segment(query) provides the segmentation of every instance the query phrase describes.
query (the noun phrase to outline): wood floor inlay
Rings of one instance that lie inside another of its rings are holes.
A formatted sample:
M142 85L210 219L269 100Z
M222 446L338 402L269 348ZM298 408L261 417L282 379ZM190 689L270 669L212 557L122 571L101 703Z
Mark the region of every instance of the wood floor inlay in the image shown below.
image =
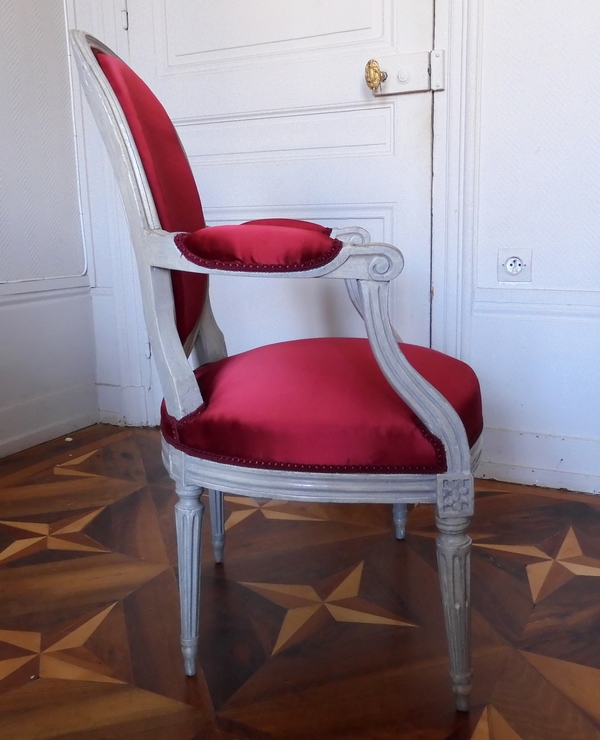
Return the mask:
M276 642L271 654L274 655L283 649L306 638L310 632L319 628L329 621L328 616L339 622L350 622L366 624L393 625L406 627L414 625L401 619L372 603L359 597L359 588L364 561L342 574L343 578L338 586L339 574L333 583L333 591L326 596L321 596L316 592L327 588L327 584L317 584L313 586L264 583L241 583L241 584L287 610Z
M296 504L226 495L227 540L224 565L213 564L207 516L203 552L200 670L195 678L185 678L180 654L173 487L162 466L157 431L96 426L0 461L0 740L288 740L600 740L600 497L480 481L472 528L473 636L474 687L470 714L455 714L447 672L447 653L437 575L434 518L429 506L411 508L405 542L395 541L391 507Z
M573 527L569 527L560 545L560 549L555 557L543 550L544 546L491 544L483 542L476 542L474 546L543 561L526 564L526 568L533 600L537 603L567 582L574 576L581 576L600 577L600 560L584 555Z

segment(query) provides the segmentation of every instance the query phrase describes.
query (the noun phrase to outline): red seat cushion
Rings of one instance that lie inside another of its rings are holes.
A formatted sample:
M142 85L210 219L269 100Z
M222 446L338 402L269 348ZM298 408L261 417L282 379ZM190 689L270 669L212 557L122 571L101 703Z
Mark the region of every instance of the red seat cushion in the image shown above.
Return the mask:
M437 473L447 469L442 444L429 433L389 385L378 367L367 340L352 338L325 338L300 340L264 346L202 367L196 371L204 402L199 409L181 420L169 416L163 402L161 427L164 436L169 443L193 456L235 465L293 470L338 472ZM484 428L478 379L468 365L436 351L411 345L402 345L405 355L414 368L445 396L463 420L471 446Z

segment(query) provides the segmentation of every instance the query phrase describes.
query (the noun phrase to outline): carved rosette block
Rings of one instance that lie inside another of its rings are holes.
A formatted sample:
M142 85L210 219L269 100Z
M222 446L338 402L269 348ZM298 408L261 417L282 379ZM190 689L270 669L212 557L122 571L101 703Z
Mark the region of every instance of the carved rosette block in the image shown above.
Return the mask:
M468 711L468 699L471 688L470 641L470 554L471 540L466 531L469 522L469 518L443 519L437 517L436 522L440 533L436 541L438 566L444 613L450 658L450 675L455 695L456 708L460 711Z
M195 675L197 658L199 634L200 570L200 557L202 522L205 505L200 500L202 489L195 486L183 486L177 485L176 489L179 499L175 506L175 514L177 538L179 584L181 617L181 643L185 672L189 676Z
M438 516L442 518L465 517L469 517L473 515L474 511L474 494L473 477L469 474L463 475L439 475L437 481L437 504Z

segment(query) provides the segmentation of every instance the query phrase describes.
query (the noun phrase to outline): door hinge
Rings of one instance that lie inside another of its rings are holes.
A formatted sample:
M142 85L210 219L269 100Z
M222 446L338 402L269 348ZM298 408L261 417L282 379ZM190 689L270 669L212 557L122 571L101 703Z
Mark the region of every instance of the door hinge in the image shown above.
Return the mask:
M121 12L122 20L122 25L124 30L129 30L129 17L128 10L124 8Z
M378 88L372 91L375 96L393 95L429 91L440 91L445 89L445 50L434 50L432 51L398 55L376 59L384 75L384 79Z

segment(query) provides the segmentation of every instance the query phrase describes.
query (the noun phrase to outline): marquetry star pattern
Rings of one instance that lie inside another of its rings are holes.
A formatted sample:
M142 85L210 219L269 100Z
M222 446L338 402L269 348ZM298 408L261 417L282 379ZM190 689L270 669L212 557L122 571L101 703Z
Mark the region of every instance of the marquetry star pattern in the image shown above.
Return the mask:
M73 469L77 466L81 464L98 453L98 449L68 461L55 466L54 469L54 475L89 478L97 478L102 476L87 472Z
M0 520L0 531L13 539L12 543L0 551L0 566L45 550L90 553L104 553L110 550L83 533L83 531L106 507L100 507L73 515L53 522ZM53 467L53 475L91 479L100 479L104 476L75 469L97 454L99 450L94 450Z
M109 683L124 683L113 676L112 670L107 666L90 650L86 647L86 643L99 628L115 606L116 602L98 611L92 616L79 620L53 638L48 639L42 632L7 630L0 629L0 682L25 666L30 667L26 675L29 680L37 678L48 678ZM15 653L20 652L19 656L2 659L3 655Z
M364 561L319 584L309 585L240 582L242 585L287 610L272 652L272 656L299 642L331 621L376 625L389 625L405 627L417 626L360 597L359 593Z
M520 712L515 697L527 687L531 691L530 701L540 707L537 720L545 723L547 727L560 727L559 733L549 732L548 737L597 738L598 734L589 721L591 717L596 723L600 721L600 706L597 699L600 682L600 669L523 650L515 650L509 658L504 675L497 685L497 700L485 706L482 713L478 718L470 740L524 740L533 736L528 728L525 735L518 732L517 725L527 727L527 715ZM549 705L542 706L543 696L552 698ZM537 737L546 736L538 729ZM515 680L521 683L515 688Z
M225 530L229 530L254 515L261 515L268 520L309 521L328 521L329 519L323 507L317 504L308 505L301 513L292 513L284 502L276 500L264 500L245 497L225 495L225 499L228 503L236 505L241 508L232 511L225 522Z
M470 740L492 740L499 737L503 740L523 740L521 736L513 729L507 721L494 706L488 704L485 708L471 736Z
M13 542L0 552L0 564L5 564L16 559L20 559L44 550L51 550L105 553L109 550L83 533L84 529L103 511L105 507L100 507L50 523L30 521L8 521L0 520L0 530L13 538Z
M534 603L538 603L573 578L577 576L600 577L600 560L584 555L574 529L570 526L556 556L553 557L535 545L515 545L489 544L481 542L474 543L476 547L512 554L524 556L539 561L528 564L526 568L530 589Z

